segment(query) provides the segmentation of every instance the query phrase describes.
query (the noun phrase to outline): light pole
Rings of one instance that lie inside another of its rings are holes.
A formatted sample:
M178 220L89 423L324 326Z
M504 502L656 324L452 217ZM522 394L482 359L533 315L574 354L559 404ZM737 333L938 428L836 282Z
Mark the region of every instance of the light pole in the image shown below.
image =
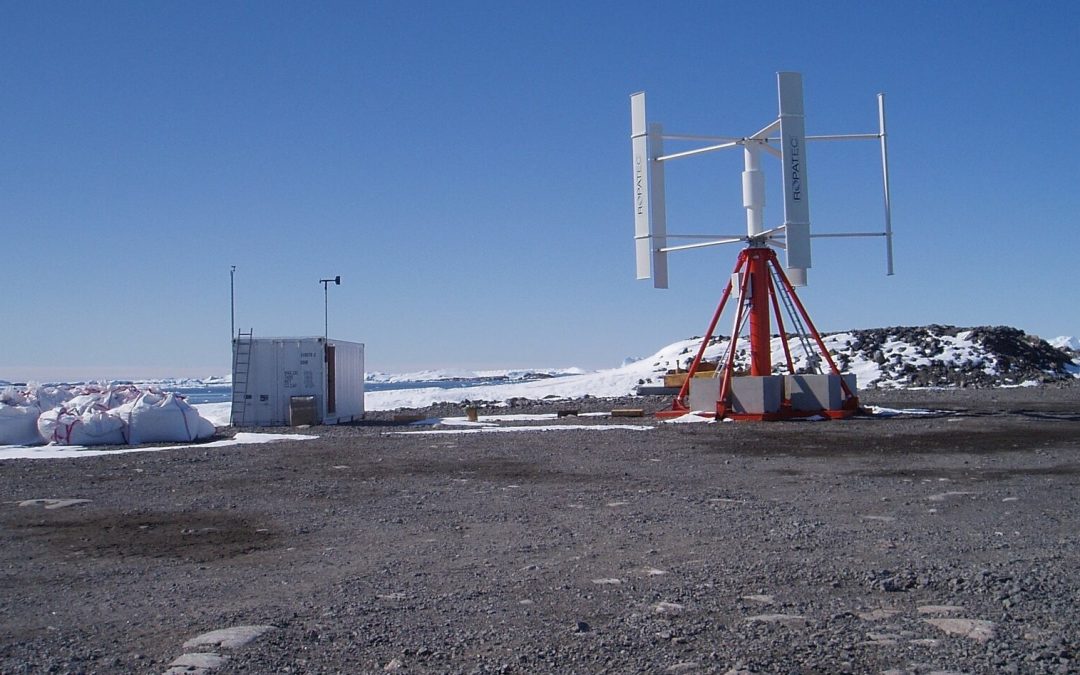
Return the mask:
M340 274L332 279L320 279L320 283L324 285L324 340L328 340L328 284L333 283L340 286L341 280Z
M230 341L236 337L235 326L235 293L234 278L236 269L236 265L232 265L230 271L230 301L231 323L231 334Z

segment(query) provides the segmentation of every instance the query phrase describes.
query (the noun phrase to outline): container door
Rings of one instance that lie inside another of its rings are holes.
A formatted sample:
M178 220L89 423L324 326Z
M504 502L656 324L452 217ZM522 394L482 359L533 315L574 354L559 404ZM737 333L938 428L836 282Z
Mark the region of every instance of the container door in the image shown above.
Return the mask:
M326 400L327 406L326 412L328 416L336 414L336 385L335 370L336 364L335 349L334 345L327 344L325 347L326 379L327 396Z

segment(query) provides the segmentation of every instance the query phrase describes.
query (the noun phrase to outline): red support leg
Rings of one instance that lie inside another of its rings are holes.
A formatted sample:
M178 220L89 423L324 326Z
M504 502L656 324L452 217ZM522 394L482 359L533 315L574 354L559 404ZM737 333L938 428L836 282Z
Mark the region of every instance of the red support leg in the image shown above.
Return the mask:
M748 250L748 271L750 278L750 313L749 318L750 328L751 376L767 376L772 374L771 359L771 341L769 287L770 277L768 264L771 248L753 248Z

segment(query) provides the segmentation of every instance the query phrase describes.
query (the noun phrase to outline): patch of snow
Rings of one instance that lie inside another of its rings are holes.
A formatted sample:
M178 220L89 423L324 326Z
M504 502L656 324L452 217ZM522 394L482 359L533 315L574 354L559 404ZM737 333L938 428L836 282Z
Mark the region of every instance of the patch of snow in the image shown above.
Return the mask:
M290 440L311 440L319 437L313 435L240 432L234 438L197 444L156 447L118 447L107 450L90 449L80 446L0 446L0 461L10 459L66 459L145 452L191 448L205 449L247 444L259 444Z
M388 435L399 435L422 434L441 435L512 432L563 431L607 431L614 430L647 431L654 429L654 427L645 425L544 425L542 426L524 426L498 427L486 426L478 428L450 429L438 429L402 432L388 432Z
M715 417L709 417L701 415L696 412L692 412L675 418L664 420L664 423L675 424L702 423L715 423L716 421Z
M882 379L883 373L880 366L872 360L864 360L860 359L853 361L848 370L856 375L857 386L864 387L875 384Z
M940 415L944 412L949 411L938 411L923 409L897 409L871 405L863 407L873 416L878 417L913 416Z

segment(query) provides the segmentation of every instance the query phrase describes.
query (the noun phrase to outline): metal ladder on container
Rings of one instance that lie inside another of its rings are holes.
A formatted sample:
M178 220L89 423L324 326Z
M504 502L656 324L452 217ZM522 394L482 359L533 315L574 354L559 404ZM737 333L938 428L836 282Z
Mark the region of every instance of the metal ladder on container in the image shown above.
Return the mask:
M232 399L230 422L235 427L244 427L246 422L248 387L251 358L253 331L244 332L240 330L237 335L233 352L233 366Z

